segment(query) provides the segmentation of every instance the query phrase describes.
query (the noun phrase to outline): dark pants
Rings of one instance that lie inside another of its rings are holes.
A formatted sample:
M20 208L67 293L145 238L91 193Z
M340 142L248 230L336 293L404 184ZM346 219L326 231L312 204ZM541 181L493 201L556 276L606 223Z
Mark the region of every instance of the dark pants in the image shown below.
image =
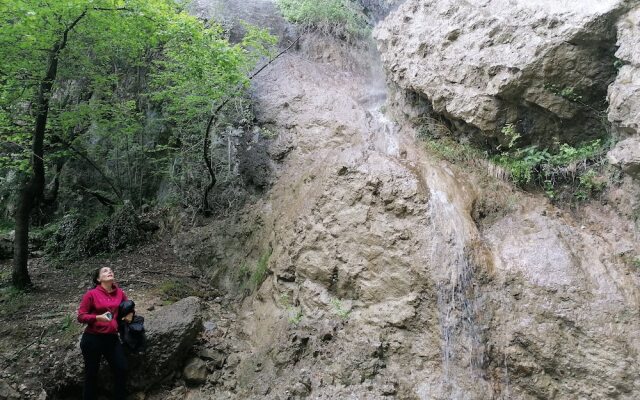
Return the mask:
M125 386L126 382L127 362L122 346L117 335L104 335L83 333L80 345L85 365L85 378L83 394L83 400L95 400L97 397L97 381L101 358L103 355L109 364L114 378L114 400L125 400L126 394L126 390Z

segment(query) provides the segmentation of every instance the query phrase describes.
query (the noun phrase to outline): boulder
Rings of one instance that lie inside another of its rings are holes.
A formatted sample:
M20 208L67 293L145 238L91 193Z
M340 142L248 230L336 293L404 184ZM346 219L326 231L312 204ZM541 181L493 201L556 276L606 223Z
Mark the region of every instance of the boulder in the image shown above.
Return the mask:
M632 136L616 144L616 145L607 155L608 161L613 165L620 167L622 171L636 178L640 178L640 136Z
M418 93L428 99L434 112L444 116L475 133L495 137L504 142L503 127L513 123L521 137L519 144L532 143L574 142L602 134L601 114L606 108L607 87L617 74L615 66L616 22L631 7L625 0L608 0L577 5L575 1L560 2L548 0L486 0L471 2L460 0L408 0L374 30L384 65L391 79L403 89Z
M609 87L608 98L609 103L608 118L621 134L640 134L640 48L638 44L640 40L640 5L619 20L618 25L618 46L616 66L620 68L615 82Z
M147 349L144 354L132 357L129 383L132 388L143 390L152 386L178 370L189 354L189 352L202 328L201 303L200 299L196 297L188 297L161 309L148 317L145 321L145 326L147 338Z

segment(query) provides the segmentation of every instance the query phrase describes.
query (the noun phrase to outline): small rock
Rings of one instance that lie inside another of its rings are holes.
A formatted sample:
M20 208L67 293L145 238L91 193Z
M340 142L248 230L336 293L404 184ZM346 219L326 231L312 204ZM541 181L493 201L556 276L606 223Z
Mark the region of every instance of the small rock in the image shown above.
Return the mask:
M222 375L222 371L218 370L215 371L207 377L207 381L210 383L215 384L221 379Z
M626 139L618 143L607 155L608 160L610 164L618 166L626 173L636 178L640 178L640 136L635 136Z
M306 397L309 393L309 389L305 384L301 382L297 382L291 390L293 395L302 397Z
M203 325L204 327L205 332L209 332L215 330L217 327L216 323L212 321L205 321Z
M226 359L226 354L219 350L215 349L208 349L206 348L201 350L198 354L200 358L211 361L214 368L218 369L222 368Z
M397 392L395 385L391 384L387 384L383 386L382 385L381 391L384 396L392 396L396 394Z
M206 381L207 375L206 364L199 358L192 358L185 367L183 371L183 376L185 380L188 384L197 385L204 383Z
M233 368L239 364L241 360L241 357L236 353L229 355L227 359L227 365L232 368Z

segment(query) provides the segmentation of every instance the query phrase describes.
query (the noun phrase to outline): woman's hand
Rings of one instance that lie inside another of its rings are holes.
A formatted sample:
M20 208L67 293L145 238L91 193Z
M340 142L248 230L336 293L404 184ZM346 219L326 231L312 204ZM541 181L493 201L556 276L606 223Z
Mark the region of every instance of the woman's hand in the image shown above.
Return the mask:
M134 314L135 313L131 312L124 317L123 318L124 321L128 323L131 323L133 319Z
M96 321L104 322L108 322L112 319L108 316L111 315L109 312L105 312L104 314L98 315L96 317Z

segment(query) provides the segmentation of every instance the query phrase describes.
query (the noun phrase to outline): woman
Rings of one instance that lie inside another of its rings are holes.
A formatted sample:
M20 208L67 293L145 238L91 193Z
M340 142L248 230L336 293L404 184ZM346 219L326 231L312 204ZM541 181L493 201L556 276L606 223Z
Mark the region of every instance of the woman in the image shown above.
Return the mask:
M83 297L78 310L78 322L88 324L82 336L80 345L85 363L85 378L83 394L83 400L95 400L97 396L97 380L101 357L104 355L110 366L114 376L114 396L116 400L126 400L125 386L127 363L122 346L118 337L118 325L117 321L119 305L123 301L128 299L126 295L114 282L114 274L110 267L102 267L94 271L93 278L94 288L89 290Z

